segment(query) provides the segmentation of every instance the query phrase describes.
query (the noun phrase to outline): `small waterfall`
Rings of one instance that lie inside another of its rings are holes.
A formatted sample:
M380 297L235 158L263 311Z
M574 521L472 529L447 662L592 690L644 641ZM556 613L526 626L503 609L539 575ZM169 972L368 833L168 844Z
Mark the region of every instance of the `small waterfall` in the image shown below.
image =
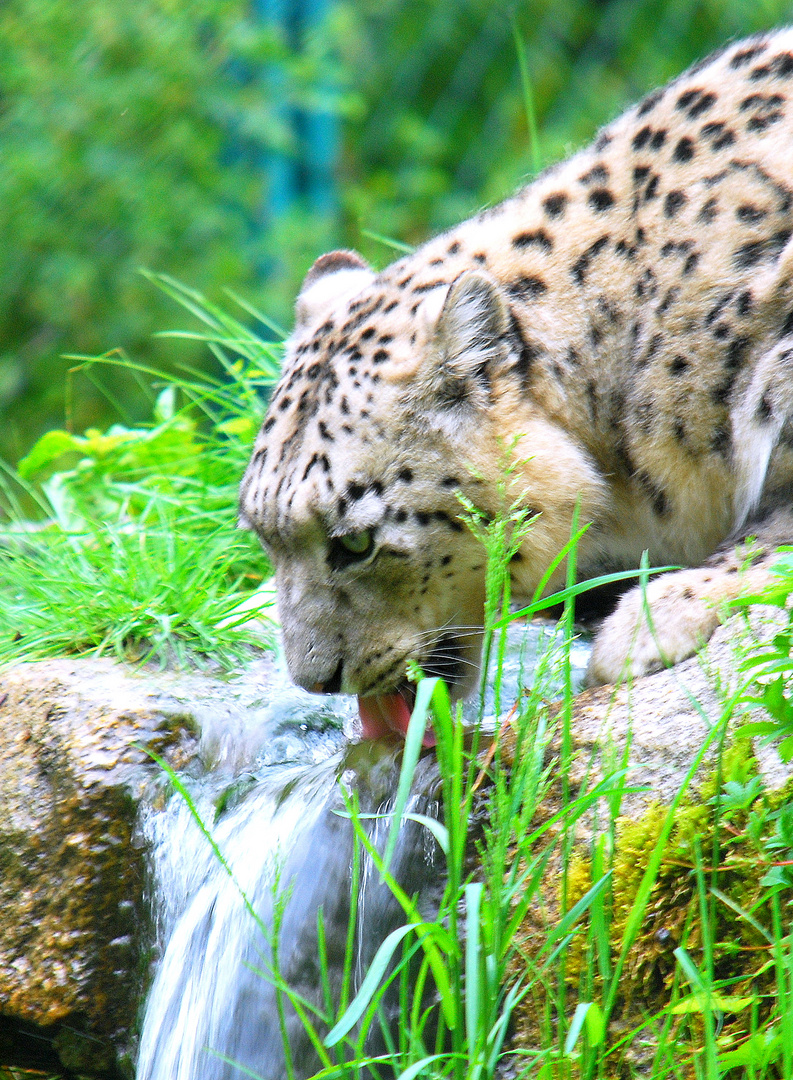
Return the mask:
M319 765L273 768L218 825L213 835L235 876L235 887L181 800L173 800L167 813L149 821L162 888L165 880L179 882L181 914L171 898L163 929L170 938L150 993L139 1055L138 1080L231 1080L244 1074L228 1061L233 1061L270 1080L286 1076L274 987L264 974L272 960L269 944L241 897L240 887L265 925L272 925L276 882L288 890L279 935L279 969L289 985L309 1001L321 1002L321 976L316 915L322 907L331 989L338 994L350 907L350 880L353 855L353 831L336 778L343 773L355 785L363 812L381 812L396 784L399 757L393 745L355 745ZM358 900L356 988L383 936L402 922L401 910L375 874L363 874ZM436 892L441 869L429 833L413 824L403 832L393 869L409 892ZM287 1008L290 1046L296 1075L309 1075L317 1066L314 1052L298 1018ZM428 758L418 782L425 788L434 786L434 763ZM432 813L432 795L426 794L421 809ZM386 822L375 822L374 832L383 832Z
M189 783L194 804L232 872L232 881L182 797L172 797L163 808L149 810L143 829L152 852L158 936L163 951L145 1010L136 1080L232 1080L253 1075L272 1080L287 1077L275 989L265 973L272 961L271 945L242 899L241 890L266 928L272 926L276 889L286 890L278 940L280 973L290 987L312 1003L321 1004L322 984L317 925L318 910L322 910L331 996L338 1001L349 918L354 835L338 780L357 795L362 813L386 813L398 779L400 748L389 743L346 743L338 723L350 728L353 703L346 699L316 699L274 678L268 701L256 712L255 734L235 730L233 738L247 746L247 762L223 745L223 735L208 725L205 734L214 761L228 763ZM402 910L364 857L356 910L356 960L351 994L355 992L384 936L405 922ZM408 821L402 829L391 871L409 895L418 894L420 906L431 916L443 889L443 860L434 840L424 827ZM510 700L539 649L536 630L528 642L523 628L514 632L503 695ZM295 1077L306 1077L318 1068L318 1059L297 1015L286 1005L286 1024ZM421 759L414 783L414 809L439 817L438 774L433 754ZM366 822L374 841L383 843L389 822L387 818ZM398 1003L385 1001L385 1010L397 1015ZM370 1053L383 1049L372 1041Z

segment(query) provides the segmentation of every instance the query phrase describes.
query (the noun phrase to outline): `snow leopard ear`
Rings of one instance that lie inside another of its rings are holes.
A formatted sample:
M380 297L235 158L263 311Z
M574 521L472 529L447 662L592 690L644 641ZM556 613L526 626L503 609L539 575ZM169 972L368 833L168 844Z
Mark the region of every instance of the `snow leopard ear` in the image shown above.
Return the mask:
M358 293L374 279L374 273L360 255L353 251L337 250L320 256L310 268L304 280L296 303L295 316L296 327L302 327L317 320L338 304Z
M466 403L475 406L486 406L490 377L495 367L505 359L509 346L509 319L507 306L495 281L483 273L471 271L464 273L453 282L445 299L434 330L429 360L422 375L423 389L430 392L441 407L449 408Z

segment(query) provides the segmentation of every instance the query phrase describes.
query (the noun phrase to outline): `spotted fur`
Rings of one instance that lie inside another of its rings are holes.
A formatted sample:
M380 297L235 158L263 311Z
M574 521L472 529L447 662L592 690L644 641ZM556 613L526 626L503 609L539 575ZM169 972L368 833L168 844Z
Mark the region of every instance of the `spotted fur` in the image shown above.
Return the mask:
M657 579L651 596L659 611L671 603L680 618L664 618L657 643L646 629L636 600L628 595L600 633L591 670L592 681L616 679L633 647L635 673L691 652L713 630L713 601L736 592L733 543L751 531L770 543L793 536L788 520L793 458L793 28L729 46L650 96L602 131L591 147L546 172L512 198L453 229L377 274L352 251L326 254L311 269L301 291L284 367L241 487L241 518L259 533L275 564L288 663L296 682L313 689L385 695L401 685L409 658L442 672L464 693L476 680L484 593L484 552L459 519L461 492L487 513L499 513L506 447L518 461L509 494L540 515L513 564L513 593L528 597L569 535L574 508L592 525L578 548L580 575L636 567L645 548L652 564L709 565ZM561 583L561 567L547 587Z

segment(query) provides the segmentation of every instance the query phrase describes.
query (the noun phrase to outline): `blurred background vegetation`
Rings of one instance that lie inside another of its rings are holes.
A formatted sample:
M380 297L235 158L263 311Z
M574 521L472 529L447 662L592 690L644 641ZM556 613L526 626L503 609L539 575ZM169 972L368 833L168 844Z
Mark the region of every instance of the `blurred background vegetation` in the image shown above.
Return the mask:
M292 298L313 258L334 245L357 247L377 266L395 255L374 233L412 244L508 194L539 168L577 148L624 106L730 37L741 36L793 20L793 4L767 0L234 0L3 0L0 17L0 454L16 460L47 427L66 426L76 431L119 414L129 422L149 408L133 379L113 369L101 387L95 371L70 376L68 354L97 354L117 349L139 362L161 368L213 361L188 343L155 338L156 331L184 324L185 316L138 271L141 267L172 275L219 301L231 287L284 326L289 324ZM531 140L516 40L524 46L538 136Z

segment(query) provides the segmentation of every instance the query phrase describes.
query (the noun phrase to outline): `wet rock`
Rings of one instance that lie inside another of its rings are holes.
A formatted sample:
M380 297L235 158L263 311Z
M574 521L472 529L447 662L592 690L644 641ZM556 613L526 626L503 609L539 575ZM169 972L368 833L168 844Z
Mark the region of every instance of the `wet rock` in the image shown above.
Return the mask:
M287 761L306 765L322 760L345 742L344 725L351 722L353 704L338 698L321 699L287 686L285 675L268 655L235 678L127 667L108 659L63 658L21 665L0 674L0 1065L37 1068L73 1075L115 1077L131 1075L140 1010L155 948L149 861L141 820L153 803L164 802L165 776L147 751L152 751L185 777L206 777L219 802L256 762Z
M150 941L145 853L138 827L139 802L159 781L162 773L146 751L153 751L177 769L202 768L206 758L224 756L220 737L199 742L196 699L217 728L225 721L235 731L234 692L202 676L185 680L158 672L127 669L109 660L60 659L22 665L0 674L0 1054L0 1064L49 1068L87 1075L117 1076L131 1071L123 1062L130 1047L149 963ZM224 691L231 704L219 705Z
M194 724L181 708L175 708L147 682L110 661L56 660L20 666L0 674L0 1014L3 1018L2 1061L24 1064L33 1024L48 1047L52 1065L91 1075L117 1075L117 1060L128 1045L146 968L145 855L136 833L138 798L159 773L144 746L180 768L194 755L197 742Z

